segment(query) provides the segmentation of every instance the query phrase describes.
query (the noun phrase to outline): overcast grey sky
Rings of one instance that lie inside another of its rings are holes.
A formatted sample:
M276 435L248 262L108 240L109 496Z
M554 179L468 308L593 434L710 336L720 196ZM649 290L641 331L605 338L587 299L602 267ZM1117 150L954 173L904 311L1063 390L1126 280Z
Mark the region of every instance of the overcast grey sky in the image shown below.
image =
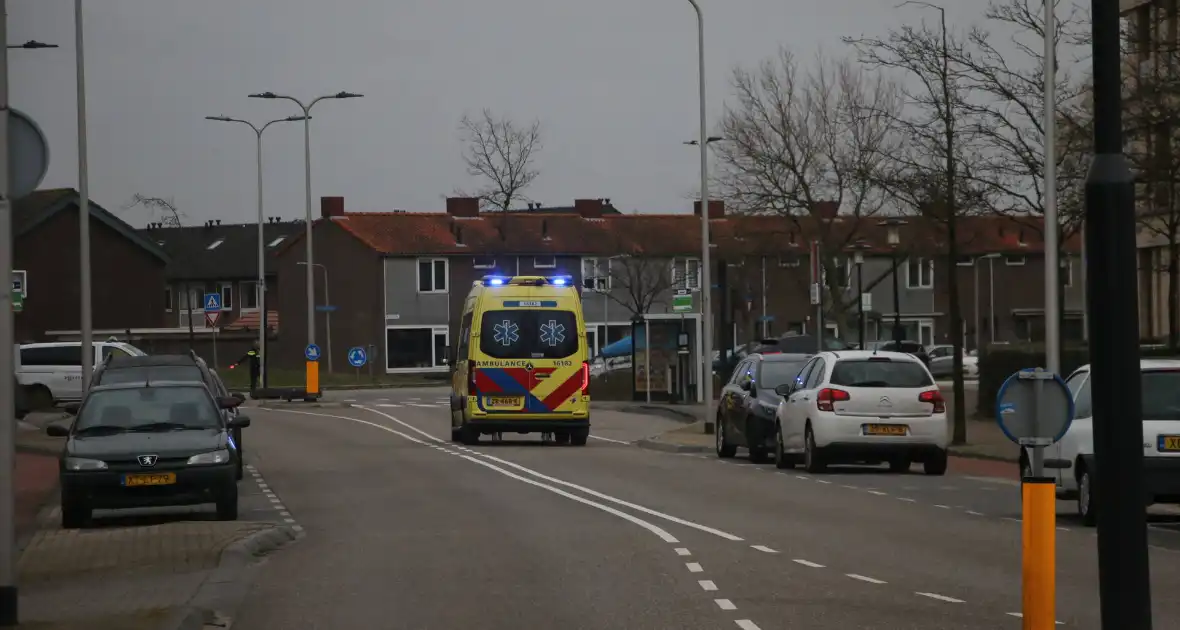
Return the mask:
M536 163L542 172L530 195L553 206L580 197L609 197L619 208L649 212L686 211L699 178L698 153L680 143L697 135L696 19L687 0L402 0L395 2L372 0L87 0L85 24L91 197L137 225L149 220L143 211L119 211L135 193L173 198L188 220L250 221L255 213L255 138L246 127L203 120L219 113L259 122L300 113L292 102L248 100L248 93L270 90L306 97L342 90L361 92L366 98L317 104L312 127L314 197L342 194L347 210L440 210L449 191L475 184L464 172L456 127L461 115L487 107L523 122L537 117L543 124L546 144ZM706 16L709 119L715 120L728 94L730 68L759 62L785 44L801 55L843 52L840 35L880 34L904 20L918 21L924 13L916 8L895 9L894 0L701 0ZM77 186L73 0L8 0L10 43L33 39L61 45L57 50L13 50L10 55L11 103L38 121L50 139L52 165L43 186ZM303 215L303 140L300 125L285 123L266 131L265 153L267 214L291 218ZM946 0L949 19L964 25L979 18L985 1Z

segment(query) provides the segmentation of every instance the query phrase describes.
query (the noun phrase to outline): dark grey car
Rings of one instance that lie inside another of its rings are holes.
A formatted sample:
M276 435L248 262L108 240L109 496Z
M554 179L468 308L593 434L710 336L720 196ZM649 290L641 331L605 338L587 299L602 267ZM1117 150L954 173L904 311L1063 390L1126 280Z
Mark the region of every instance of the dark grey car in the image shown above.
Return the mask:
M782 397L774 391L778 385L792 381L809 358L809 354L751 354L739 364L727 384L723 387L718 404L716 436L716 449L718 457L727 458L734 456L738 447L747 447L751 461L763 462L774 447L776 436L775 430L777 410Z

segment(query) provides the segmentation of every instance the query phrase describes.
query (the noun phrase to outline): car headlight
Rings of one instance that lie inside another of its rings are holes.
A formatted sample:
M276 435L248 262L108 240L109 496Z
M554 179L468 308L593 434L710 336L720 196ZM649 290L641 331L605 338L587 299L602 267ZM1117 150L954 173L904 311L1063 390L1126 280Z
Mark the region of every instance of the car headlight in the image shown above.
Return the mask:
M108 468L106 462L99 460L82 458L68 457L65 460L65 466L67 470L74 471L82 471L105 470Z
M762 407L764 411L771 414L775 414L777 412L778 406L765 403L762 403Z
M187 460L187 465L208 465L223 464L228 462L230 458L229 451L224 449L203 453L192 456Z

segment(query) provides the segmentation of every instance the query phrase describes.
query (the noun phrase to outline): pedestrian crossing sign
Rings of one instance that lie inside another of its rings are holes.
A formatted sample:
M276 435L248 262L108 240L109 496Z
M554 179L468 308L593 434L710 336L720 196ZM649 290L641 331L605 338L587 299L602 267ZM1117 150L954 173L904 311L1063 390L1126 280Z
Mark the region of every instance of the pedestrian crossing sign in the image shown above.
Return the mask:
M204 297L204 311L222 311L222 302L220 293L207 293Z

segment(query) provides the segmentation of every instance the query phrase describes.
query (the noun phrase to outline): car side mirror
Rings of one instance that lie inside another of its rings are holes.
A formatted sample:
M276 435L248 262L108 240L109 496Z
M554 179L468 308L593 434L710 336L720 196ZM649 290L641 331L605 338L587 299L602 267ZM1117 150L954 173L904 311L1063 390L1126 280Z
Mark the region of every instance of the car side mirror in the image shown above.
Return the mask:
M744 391L750 391L752 388L752 381L748 379L745 379L740 382L739 387Z
M248 428L251 424L251 419L247 416L239 414L233 418L232 417L226 425L230 428Z
M778 385L775 389L775 393L781 396L786 397L792 393L794 388L792 383L785 383Z
M45 430L47 435L51 437L69 437L69 431L68 427L61 426L60 424L49 424Z
M245 402L248 396L244 393L239 392L235 392L231 394L231 396L238 399L242 402Z
M222 409L234 409L238 407L242 404L243 400L232 396L227 397L220 397L218 400L219 407Z
M71 415L76 415L79 411L81 406L81 402L71 402L64 405L63 408L65 412Z

